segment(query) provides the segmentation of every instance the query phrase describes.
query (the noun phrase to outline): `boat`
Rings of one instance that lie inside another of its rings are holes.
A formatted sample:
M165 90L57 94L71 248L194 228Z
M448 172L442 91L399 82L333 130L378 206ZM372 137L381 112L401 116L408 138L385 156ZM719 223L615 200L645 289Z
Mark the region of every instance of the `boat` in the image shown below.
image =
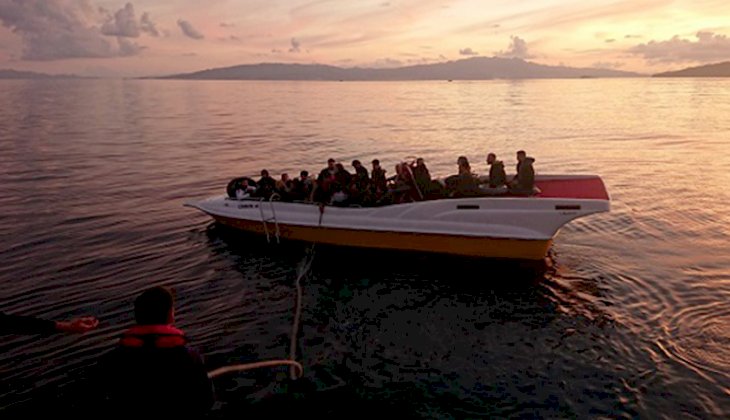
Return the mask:
M436 199L375 207L340 207L313 203L277 201L274 196L270 199L256 198L235 199L225 195L185 203L209 215L219 223L236 229L266 236L269 241L292 240L343 246L449 254L462 256L530 260L544 260L555 237L563 226L575 219L593 214L610 211L610 198L601 177L593 175L542 175L535 178L535 189L533 194L523 196L507 195Z

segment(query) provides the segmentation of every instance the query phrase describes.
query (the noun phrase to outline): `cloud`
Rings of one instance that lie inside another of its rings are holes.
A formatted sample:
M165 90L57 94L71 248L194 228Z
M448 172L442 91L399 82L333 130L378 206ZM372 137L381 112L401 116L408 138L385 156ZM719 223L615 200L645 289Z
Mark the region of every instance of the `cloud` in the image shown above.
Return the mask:
M53 60L83 58L107 58L133 55L139 53L143 48L119 35L115 43L103 34L100 27L109 16L86 0L26 0L20 1L0 0L0 22L19 36L23 45L22 59L27 60L48 61ZM114 32L123 35L136 34L125 25L115 32L110 25L107 32ZM128 12L127 5L121 11L120 19L124 22ZM116 16L113 21L116 26Z
M291 38L291 47L289 50L290 53L298 53L301 51L300 46L300 42L295 38Z
M617 40L613 38L609 38L611 39L605 39L604 42L607 43L613 43Z
M220 25L220 27L227 28L231 28L236 26L235 23L221 22Z
M606 62L601 61L593 63L592 67L598 69L617 69L625 66L626 63L622 62Z
M641 35L632 34L628 34L623 38L628 39L638 39L644 37Z
M198 40L203 39L204 35L194 28L190 22L180 19L176 22L180 28L185 36Z
M382 7L387 7L391 5L391 3L389 2L384 2L379 5Z
M143 13L140 20L140 27L141 31L149 34L155 37L159 37L161 33L157 30L156 25L151 19L148 13Z
M534 58L534 56L529 54L527 45L525 40L517 36L511 36L511 41L509 46L506 51L500 51L494 54L498 57L509 58L514 58L525 59Z
M127 37L136 38L140 36L140 28L136 19L133 5L131 3L127 3L123 8L119 10L104 23L101 27L101 33L108 36Z
M640 56L652 63L672 63L695 62L705 63L725 60L730 58L730 39L725 35L704 31L699 31L695 36L697 40L685 39L681 38L677 35L668 40L662 41L657 41L653 40L647 43L643 43L630 48L626 52Z
M146 48L141 46L125 38L119 37L117 38L120 54L122 56L131 56L136 55Z
M283 53L283 51L279 49L271 49L271 53L275 54L279 54Z
M471 56L478 55L478 52L473 50L470 48L459 49L459 54L465 56Z

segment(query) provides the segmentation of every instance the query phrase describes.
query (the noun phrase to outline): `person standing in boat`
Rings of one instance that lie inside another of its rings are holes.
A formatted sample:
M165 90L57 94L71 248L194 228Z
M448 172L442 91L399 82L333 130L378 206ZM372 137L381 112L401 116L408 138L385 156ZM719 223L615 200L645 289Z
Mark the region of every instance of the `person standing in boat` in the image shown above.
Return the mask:
M335 175L337 171L336 162L332 157L327 162L327 167L321 170L313 187L310 199L312 201L323 203L327 203L332 195L331 186L335 181Z
M519 150L516 155L518 162L516 168L517 172L510 185L511 190L518 193L527 193L532 194L534 187L535 174L533 166L535 159L531 157L527 157L525 150Z
M349 186L349 196L351 204L361 205L368 200L368 195L370 187L370 180L368 171L359 160L353 160L352 165L355 170L355 173Z
M371 180L373 189L375 192L376 198L380 198L387 190L386 171L380 166L380 162L378 159L374 159L372 162Z
M507 176L505 170L504 165L502 161L497 160L496 154L492 153L489 153L485 162L490 166L488 183L490 188L499 188L507 184Z
M134 300L135 325L122 334L118 347L104 355L97 366L95 388L100 394L103 412L130 418L200 418L209 410L214 401L212 385L200 355L186 346L186 337L182 331L174 327L174 297L168 288L154 287L145 291Z

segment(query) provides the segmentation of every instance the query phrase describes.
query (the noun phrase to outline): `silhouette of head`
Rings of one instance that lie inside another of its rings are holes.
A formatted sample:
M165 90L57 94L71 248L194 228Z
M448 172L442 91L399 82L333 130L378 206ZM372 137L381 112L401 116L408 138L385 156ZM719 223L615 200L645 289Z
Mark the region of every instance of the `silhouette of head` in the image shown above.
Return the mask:
M174 321L174 298L171 291L164 287L159 286L148 289L136 298L134 303L135 317L137 324L142 325L161 325L172 324Z
M492 164L496 161L496 155L493 153L489 153L487 156L487 163L491 165Z
M517 159L520 163L521 162L526 159L526 152L523 150L521 150L517 152Z

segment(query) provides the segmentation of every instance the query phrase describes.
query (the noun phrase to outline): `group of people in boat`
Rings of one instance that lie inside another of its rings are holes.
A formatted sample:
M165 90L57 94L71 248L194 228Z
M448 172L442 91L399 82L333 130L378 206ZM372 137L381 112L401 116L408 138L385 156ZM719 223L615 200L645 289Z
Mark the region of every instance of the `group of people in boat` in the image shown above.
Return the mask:
M290 178L289 173L283 173L277 181L265 169L261 171L261 178L257 181L247 177L232 179L227 188L229 197L238 199L257 198L324 203L337 206L377 206L443 198L509 195L532 195L535 191L534 160L521 149L517 154L516 175L509 181L503 164L494 153L487 154L486 163L489 167L489 175L480 177L473 172L467 157L461 155L457 160L458 173L441 180L433 179L423 159L419 158L411 162L403 162L394 166L395 175L388 177L379 160L374 158L370 171L358 160L353 160L349 171L342 163L330 158L315 178L311 177L308 171L302 170L297 178Z

